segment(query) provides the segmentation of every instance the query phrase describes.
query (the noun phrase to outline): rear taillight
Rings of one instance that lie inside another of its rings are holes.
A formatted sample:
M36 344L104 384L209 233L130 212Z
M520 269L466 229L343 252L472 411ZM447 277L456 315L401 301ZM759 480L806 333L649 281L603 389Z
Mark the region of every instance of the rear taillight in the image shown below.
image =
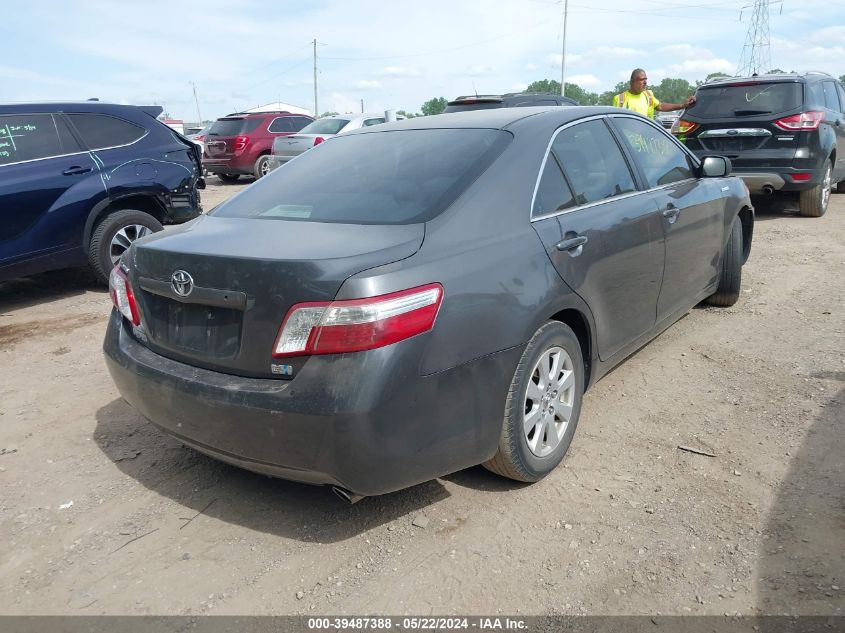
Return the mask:
M202 142L204 140L205 136L203 135L198 135L194 137L194 140L198 142Z
M128 277L119 264L112 271L109 278L109 288L111 297L114 305L123 316L136 326L140 325L140 317L135 297L130 284Z
M295 305L289 310L282 324L271 355L278 357L355 352L383 347L428 331L433 327L443 296L443 287L437 283L370 298L314 303L303 303Z
M812 178L812 174L805 172L799 172L797 173L788 174L794 182L809 182Z
M697 123L682 119L677 119L673 124L671 128L671 133L677 135L683 135L688 134L696 130L700 125Z
M809 111L776 120L773 124L782 129L788 131L803 130L816 130L824 119L824 112L818 111Z
M317 136L314 140L313 146L316 146L323 142L324 142L325 139L322 137Z
M233 143L233 147L235 151L239 151L245 148L249 141L249 136L236 136Z

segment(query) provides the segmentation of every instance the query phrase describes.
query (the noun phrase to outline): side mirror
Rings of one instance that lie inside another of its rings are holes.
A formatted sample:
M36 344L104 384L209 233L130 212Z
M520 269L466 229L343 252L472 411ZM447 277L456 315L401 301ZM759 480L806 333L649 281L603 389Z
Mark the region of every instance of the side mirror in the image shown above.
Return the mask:
M730 175L732 169L732 165L729 158L720 156L710 156L704 158L702 165L702 175L706 177L724 177Z

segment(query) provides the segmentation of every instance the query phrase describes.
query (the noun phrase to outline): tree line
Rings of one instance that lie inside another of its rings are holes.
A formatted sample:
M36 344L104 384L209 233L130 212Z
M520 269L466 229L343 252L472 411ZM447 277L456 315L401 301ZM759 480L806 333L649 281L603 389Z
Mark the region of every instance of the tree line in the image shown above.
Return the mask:
M722 77L729 77L726 73L715 72L706 76L705 80L698 80L693 84L684 79L676 78L665 78L656 86L649 87L661 101L672 103L679 103L694 92L696 88L708 81ZM613 104L613 97L627 90L629 86L628 81L621 81L611 90L600 93L588 91L576 84L570 83L566 84L564 96L572 98L582 105L605 105L609 106ZM397 113L409 117L433 115L442 113L448 102L444 97L435 97L422 104L419 113L410 113L400 109ZM543 93L560 94L561 84L555 80L545 79L536 81L527 86L523 93ZM786 72L780 69L772 69L767 74L777 74ZM845 75L841 75L838 80L845 85Z

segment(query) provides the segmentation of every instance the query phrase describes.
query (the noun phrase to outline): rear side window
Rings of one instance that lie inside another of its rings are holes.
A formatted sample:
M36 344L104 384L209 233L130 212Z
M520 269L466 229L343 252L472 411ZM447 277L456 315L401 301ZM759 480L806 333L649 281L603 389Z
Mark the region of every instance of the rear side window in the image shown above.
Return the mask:
M817 108L821 108L825 107L825 99L824 90L821 82L817 82L815 83L810 83L806 84L806 93L807 109Z
M704 87L700 88L696 95L696 103L687 110L690 114L703 119L712 118L736 117L775 114L801 108L803 95L802 84L798 82L772 83L766 82Z
M70 153L63 150L57 129L51 114L33 114L29 115L0 115L0 165L45 158Z
M574 197L570 188L566 182L560 167L552 153L547 158L541 179L536 193L532 210L532 216L536 218L548 214L556 213L574 205Z
M670 139L661 131L642 121L628 117L614 117L614 123L621 132L636 161L645 175L649 187L662 186L694 177L687 155Z
M144 128L124 120L112 116L97 114L67 114L68 117L88 148L94 150L131 144L143 137L147 133Z
M562 131L556 138L552 146L552 152L561 164L575 195L575 203L581 205L599 201L636 190L632 174L619 147L602 120L594 120L572 126Z
M312 119L304 117L291 117L291 123L293 131L298 132L308 124L312 123Z
M351 121L347 119L331 118L333 119L323 119L311 122L311 123L300 130L303 134L337 134Z
M446 209L501 153L512 137L507 131L484 129L428 129L376 132L339 136L319 145L260 180L210 213L217 216L359 224L408 224L428 221Z
M272 121L267 130L272 133L282 133L293 132L294 129L291 123L291 117L278 117Z
M237 118L222 118L217 120L212 126L208 133L209 136L235 136L242 135L255 130L258 126L262 119L259 117L248 119L239 117Z
M836 112L842 112L842 108L839 102L838 96L836 92L836 86L834 82L830 81L824 81L823 85L825 104L827 108Z
M381 124L385 122L385 118L375 118L371 119L368 119L363 122L362 127L367 127Z

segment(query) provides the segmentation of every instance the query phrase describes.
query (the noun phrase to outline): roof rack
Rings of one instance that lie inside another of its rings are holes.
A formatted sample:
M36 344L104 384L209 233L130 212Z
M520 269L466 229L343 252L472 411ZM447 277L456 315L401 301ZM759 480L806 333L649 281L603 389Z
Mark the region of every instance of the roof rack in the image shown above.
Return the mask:
M823 71L813 70L809 70L804 73L808 75L813 74L824 75L830 77L834 77L828 73Z
M289 111L285 110L271 110L267 111L253 112L245 111L235 112L225 115L226 117L237 116L255 115L270 114L293 114Z

